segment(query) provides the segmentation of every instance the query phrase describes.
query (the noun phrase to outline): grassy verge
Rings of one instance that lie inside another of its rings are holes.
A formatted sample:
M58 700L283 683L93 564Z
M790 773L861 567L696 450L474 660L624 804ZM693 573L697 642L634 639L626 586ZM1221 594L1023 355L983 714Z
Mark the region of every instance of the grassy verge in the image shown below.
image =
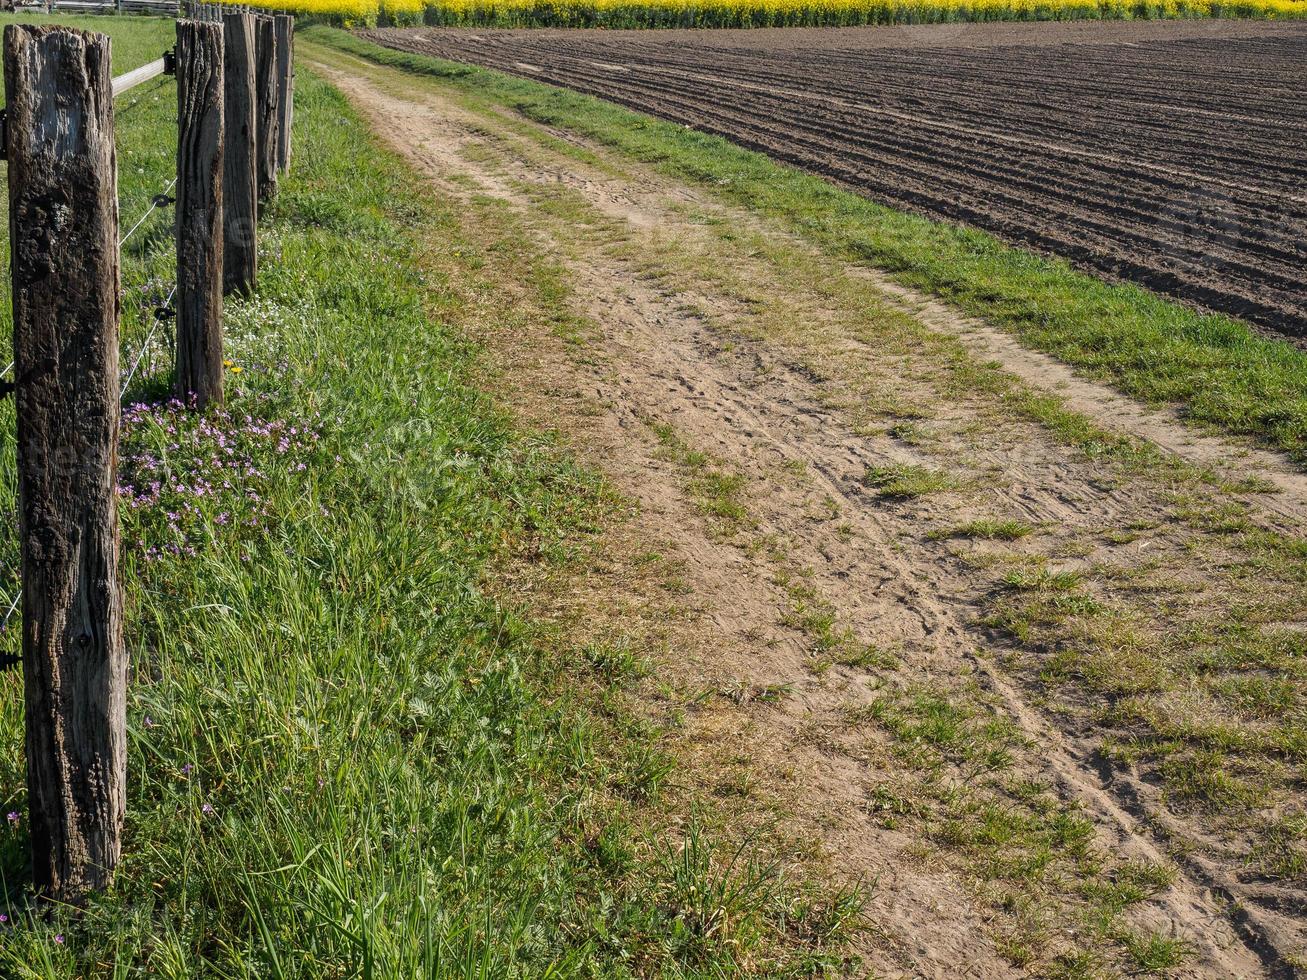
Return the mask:
M774 219L842 259L868 262L884 269L901 282L943 298L966 312L979 315L1015 333L1026 345L1053 354L1089 376L1108 381L1148 403L1174 406L1192 422L1246 436L1289 453L1299 464L1307 463L1307 354L1285 342L1266 338L1232 318L1196 313L1134 286L1105 284L1066 265L1005 246L990 236L899 213L722 140L585 96L496 72L387 49L340 31L314 27L305 37L389 66L442 79L447 84L513 108L533 120L569 129L681 178L694 181L725 200Z
M796 897L774 865L737 841L719 848L694 820L660 835L659 791L673 768L656 730L627 714L620 693L635 662L619 649L579 646L502 605L483 586L489 571L511 561L564 570L608 505L601 487L546 439L517 431L476 386L478 353L463 337L467 282L481 298L494 293L452 207L414 195L412 173L379 149L342 98L306 71L298 74L294 171L262 226L260 295L227 307L228 409L198 419L160 399L169 379L166 345L125 323L125 361L147 350L124 416L121 477L128 639L132 662L129 714L130 784L124 858L114 889L80 915L37 916L28 906L21 676L0 675L0 793L10 818L0 830L0 974L58 979L139 973L162 977L721 976L756 968L779 974L812 962L791 937ZM120 151L147 162L123 168L124 195L149 188L169 156L173 90L161 87L120 120ZM172 249L165 229L127 250L125 279L143 290L167 271ZM6 446L4 472L12 493L12 453ZM19 643L11 629L0 640L7 653Z

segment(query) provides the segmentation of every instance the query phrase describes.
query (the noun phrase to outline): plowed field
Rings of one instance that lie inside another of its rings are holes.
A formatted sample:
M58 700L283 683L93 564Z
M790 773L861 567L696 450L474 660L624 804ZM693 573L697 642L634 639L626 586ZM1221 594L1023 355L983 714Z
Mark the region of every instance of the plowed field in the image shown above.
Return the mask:
M980 228L1013 243L1058 256L1110 278L1130 280L1192 304L1236 315L1272 331L1307 337L1307 25L1241 22L940 25L929 28L733 31L482 31L420 29L367 31L365 36L388 47L474 63L565 86L722 136L833 180L895 207Z

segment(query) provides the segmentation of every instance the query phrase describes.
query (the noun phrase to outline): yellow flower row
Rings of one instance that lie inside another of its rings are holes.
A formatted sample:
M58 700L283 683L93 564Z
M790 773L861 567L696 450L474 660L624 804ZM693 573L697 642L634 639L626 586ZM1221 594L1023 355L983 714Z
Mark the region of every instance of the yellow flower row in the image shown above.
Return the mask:
M379 22L404 23L414 23L419 21L426 6L425 0L256 0L256 5L262 9L283 10L303 17L318 18L347 27L375 25ZM234 5L246 4L250 0L217 0L217 2Z
M1273 19L1307 19L1307 0L259 0L261 6L278 8L351 26L376 23L511 26L683 27L725 27L931 23L966 21L1207 17L1251 17Z

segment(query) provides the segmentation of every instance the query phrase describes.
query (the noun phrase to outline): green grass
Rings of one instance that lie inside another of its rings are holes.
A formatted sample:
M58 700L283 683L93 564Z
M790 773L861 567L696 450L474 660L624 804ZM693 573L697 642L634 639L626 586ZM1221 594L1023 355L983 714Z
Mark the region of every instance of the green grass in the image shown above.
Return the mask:
M663 423L654 423L651 427L660 444L659 456L677 466L687 477L686 490L701 511L714 521L715 529L727 537L752 525L753 521L743 500L748 484L747 476L728 470L720 461L703 451L694 449L687 444L673 426Z
M593 642L585 646L582 651L582 656L594 669L611 683L621 683L647 676L651 671L651 666L630 649L629 644L621 641L612 643Z
M746 961L786 970L796 890L753 844L722 846L694 820L681 832L657 833L660 795L675 766L655 728L623 712L615 694L647 669L621 644L579 646L495 599L483 584L506 561L566 568L608 506L604 491L548 438L517 430L475 385L482 371L461 326L477 315L456 285L493 296L452 207L414 194L414 175L377 146L343 98L302 68L297 81L294 170L262 225L259 295L227 306L228 412L196 420L163 404L129 412L122 451L125 606L132 665L128 707L129 795L123 859L114 887L77 916L30 911L25 818L0 831L0 973L22 979L148 975L152 977L710 977L737 974ZM124 198L147 192L168 163L175 104L162 84L119 120ZM25 812L21 676L0 675L0 788L5 811ZM124 256L130 282L168 275L171 242L155 229ZM129 393L144 402L166 390L170 368L164 344ZM827 931L813 913L811 947L829 949L848 919L837 915ZM1 429L3 473L12 494L12 426ZM125 351L139 350L141 322L129 320ZM18 631L8 630L0 649L17 650ZM13 530L0 538L12 569Z
M1082 580L1083 576L1075 571L1065 570L1052 570L1041 564L1036 566L1013 569L1004 576L1004 582L1013 589L1024 592L1041 592L1064 593L1073 590Z
M42 25L56 24L109 35L111 43L111 71L116 76L160 58L165 51L173 47L175 36L174 21L168 18L106 15L47 15L25 12L0 14L0 29L9 24L22 23Z
M1250 437L1291 454L1299 464L1307 462L1307 354L1287 343L1262 337L1246 325L1223 316L1200 314L1131 285L1111 285L1073 270L1069 265L1008 247L988 235L899 213L713 136L651 118L590 97L492 71L387 49L340 31L312 27L303 37L383 64L435 78L462 91L510 107L533 120L572 131L656 167L660 172L701 184L722 199L770 217L842 260L864 261L886 270L902 283L946 299L956 307L1008 329L1029 346L1053 354L1090 377L1109 381L1146 402L1176 406L1190 421Z
M1003 519L981 518L938 532L933 532L927 536L934 540L944 540L956 538L1011 541L1023 538L1031 534L1035 529L1027 523L1016 519Z
M962 484L944 472L924 466L912 464L897 464L868 468L862 480L865 484L876 491L879 496L892 499L909 499L958 489Z
M1190 956L1192 944L1182 938L1156 932L1143 934L1126 934L1123 939L1139 971L1143 973L1156 973L1180 966Z

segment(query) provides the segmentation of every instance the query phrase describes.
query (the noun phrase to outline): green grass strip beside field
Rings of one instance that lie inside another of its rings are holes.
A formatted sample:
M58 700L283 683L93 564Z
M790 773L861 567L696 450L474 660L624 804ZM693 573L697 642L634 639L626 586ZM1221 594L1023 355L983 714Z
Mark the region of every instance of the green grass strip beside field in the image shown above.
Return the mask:
M1307 465L1307 353L1289 343L1260 335L1245 324L1225 316L1198 313L1133 285L1111 285L1056 261L1005 245L989 235L895 211L722 139L631 111L602 100L494 71L388 49L341 31L320 27L307 30L304 37L386 65L430 76L515 109L531 119L581 134L677 177L697 182L724 199L769 217L827 250L835 258L873 264L904 284L941 297L958 308L1013 332L1028 346L1052 354L1092 378L1103 380L1150 404L1172 406L1191 422L1245 436L1288 453L1299 465Z

